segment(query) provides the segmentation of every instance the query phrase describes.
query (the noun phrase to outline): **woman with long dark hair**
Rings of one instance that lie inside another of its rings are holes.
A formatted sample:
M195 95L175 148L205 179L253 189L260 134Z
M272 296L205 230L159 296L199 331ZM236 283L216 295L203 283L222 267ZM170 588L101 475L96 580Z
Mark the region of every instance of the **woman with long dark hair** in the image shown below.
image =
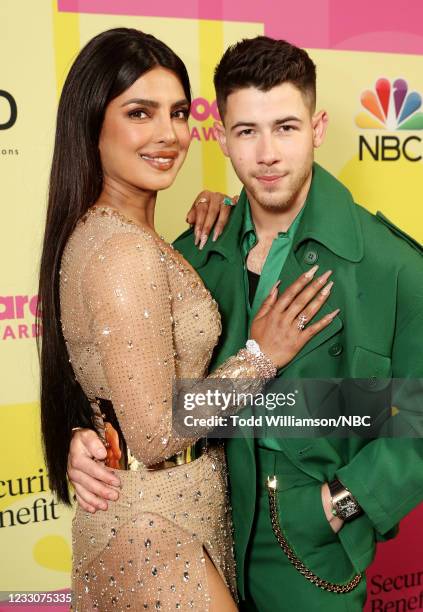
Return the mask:
M73 563L72 584L75 610L158 609L236 610L236 590L223 449L220 445L208 446L201 440L178 437L172 433L172 382L176 378L211 380L204 377L220 331L220 319L216 304L193 269L154 229L154 212L157 192L171 185L186 156L190 139L188 124L191 96L186 66L174 52L153 36L122 27L99 34L79 53L66 80L59 104L39 290L42 305L41 390L42 429L51 488L62 502L70 503L65 467L73 426L93 427L105 441L105 421L112 423L121 440L122 493L105 513L89 514L78 507L73 524ZM251 334L264 351L243 349L217 369L213 376L243 381L243 391L256 391L299 351L298 341L290 343L291 331L286 331L284 347L276 331L286 319L278 300L310 300L322 286L306 287L310 280L302 275L289 299L273 290L254 321ZM315 332L330 323L329 319L316 327ZM324 298L316 301L316 313Z

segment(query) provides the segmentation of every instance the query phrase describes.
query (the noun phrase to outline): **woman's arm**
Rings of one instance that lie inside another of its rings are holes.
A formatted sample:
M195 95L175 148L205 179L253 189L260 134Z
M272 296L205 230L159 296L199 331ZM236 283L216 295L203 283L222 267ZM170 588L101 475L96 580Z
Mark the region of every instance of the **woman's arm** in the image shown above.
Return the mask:
M173 297L169 286L164 256L152 237L138 233L114 234L87 263L83 276L82 289L91 319L91 330L107 384L103 397L110 398L127 444L134 456L145 465L153 465L185 448L196 439L206 434L208 429L196 430L192 438L175 436L172 431L173 384L175 379L175 348L173 335L172 302ZM243 351L228 359L213 376L232 380L239 379L243 392L255 392L263 386L265 374L259 363ZM190 385L190 392L201 392L207 390L210 378ZM206 417L217 412L215 407L199 406L195 413L199 417ZM241 405L233 408L239 410Z

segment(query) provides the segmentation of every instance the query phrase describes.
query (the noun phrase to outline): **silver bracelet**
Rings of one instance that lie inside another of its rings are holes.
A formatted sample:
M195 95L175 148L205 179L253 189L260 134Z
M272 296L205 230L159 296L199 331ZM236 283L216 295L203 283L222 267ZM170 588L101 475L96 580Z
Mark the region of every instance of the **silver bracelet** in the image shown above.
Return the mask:
M240 354L242 354L246 357L252 360L259 372L261 377L266 379L270 379L275 377L277 373L277 369L269 357L266 356L261 350L257 342L252 339L248 339L246 343L245 349L241 349Z

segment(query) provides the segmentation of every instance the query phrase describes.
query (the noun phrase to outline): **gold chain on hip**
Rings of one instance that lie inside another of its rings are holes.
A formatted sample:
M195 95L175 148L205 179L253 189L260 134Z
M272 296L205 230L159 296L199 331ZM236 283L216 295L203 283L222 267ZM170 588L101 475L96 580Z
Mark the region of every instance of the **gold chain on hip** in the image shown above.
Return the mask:
M280 526L278 516L277 506L276 485L277 483L275 475L272 478L268 477L267 482L267 486L269 502L270 517L273 531L277 539L280 546L290 562L298 572L300 572L305 578L318 587L325 590L336 593L341 594L349 593L356 588L362 579L362 574L358 574L348 582L344 584L339 584L330 582L319 577L314 573L298 558L283 533Z

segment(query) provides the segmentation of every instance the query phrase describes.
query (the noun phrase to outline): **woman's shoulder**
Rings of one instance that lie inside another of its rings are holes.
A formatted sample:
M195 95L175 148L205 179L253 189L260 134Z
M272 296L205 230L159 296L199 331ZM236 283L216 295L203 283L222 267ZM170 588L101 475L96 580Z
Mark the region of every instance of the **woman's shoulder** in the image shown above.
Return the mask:
M82 242L86 253L114 247L135 246L138 251L147 251L160 252L160 246L152 233L150 233L145 229L136 223L122 215L116 210L106 206L93 206L84 214L78 222L68 242L69 247L75 248L76 242Z
M135 266L148 266L158 267L163 259L162 249L155 236L134 222L121 215L118 211L107 207L96 206L89 209L78 222L66 245L62 258L62 268L74 268L76 264L80 273L89 268L97 268L99 262L112 264L114 269L119 269L119 262L126 266L130 263Z

